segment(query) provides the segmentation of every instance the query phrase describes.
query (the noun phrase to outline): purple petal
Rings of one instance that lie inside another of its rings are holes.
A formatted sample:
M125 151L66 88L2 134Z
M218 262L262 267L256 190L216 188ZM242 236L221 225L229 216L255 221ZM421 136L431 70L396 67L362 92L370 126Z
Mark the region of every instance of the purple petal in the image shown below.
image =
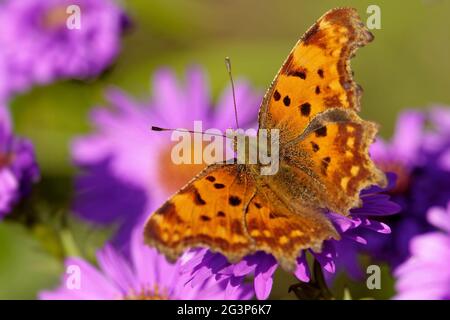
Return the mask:
M450 232L450 201L448 207L447 212L445 209L438 207L434 207L429 210L427 214L427 219L429 223L439 228L448 232Z
M295 272L295 276L301 281L305 282L309 282L310 280L310 272L308 263L306 259L306 254L304 253L300 256L302 257L297 258L297 267Z
M366 225L365 228L370 229L379 233L388 234L392 233L391 232L391 228L386 224L385 223L372 220L370 220L370 224Z
M70 267L77 266L80 271L80 288L71 288L67 286L68 275L64 274L60 288L53 292L45 291L40 294L40 299L64 300L71 299L96 300L110 300L122 297L122 291L117 288L112 282L103 275L98 270L88 263L78 258L68 258L65 263L66 271Z
M318 253L313 252L313 254L325 270L330 273L335 273L336 269L335 261L336 257L336 252L334 247L331 241L326 241L323 245L322 252Z
M193 67L187 71L186 81L186 85L187 99L189 103L189 108L190 116L194 119L199 120L203 120L205 114L205 110L210 110L210 100L208 83L206 80L206 75L203 70L199 67ZM203 129L209 129L208 127Z
M257 264L250 258L252 257L246 257L246 258L242 260L234 266L233 273L236 276L240 276L247 275L251 273L255 270Z
M411 111L406 111L401 114L397 122L396 131L392 143L395 148L396 154L407 163L415 161L416 155L419 147L420 147L423 134L423 129L425 120L425 116L421 112L415 111L409 110Z
M130 267L123 257L120 256L112 246L107 244L103 249L97 253L97 259L99 264L101 268L108 277L117 284L118 287L121 288L123 293L125 294L129 293L131 289L139 289L139 283L135 277Z
M359 220L344 216L339 214L333 213L329 213L330 220L331 220L340 233L343 233L349 230L355 228L360 224Z
M272 288L273 282L273 275L278 266L276 261L271 255L267 255L258 265L255 271L255 276L254 283L255 291L256 295L259 300L263 300L267 299L270 294Z

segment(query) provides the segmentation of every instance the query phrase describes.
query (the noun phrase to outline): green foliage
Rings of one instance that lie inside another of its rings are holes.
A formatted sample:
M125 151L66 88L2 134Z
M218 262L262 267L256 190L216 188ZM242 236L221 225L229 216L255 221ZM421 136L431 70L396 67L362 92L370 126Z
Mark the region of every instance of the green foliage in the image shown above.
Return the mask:
M57 259L44 250L42 246L33 235L31 231L15 223L4 222L0 224L0 299L31 299L35 298L37 293L44 288L50 288L56 285L62 271L62 265Z

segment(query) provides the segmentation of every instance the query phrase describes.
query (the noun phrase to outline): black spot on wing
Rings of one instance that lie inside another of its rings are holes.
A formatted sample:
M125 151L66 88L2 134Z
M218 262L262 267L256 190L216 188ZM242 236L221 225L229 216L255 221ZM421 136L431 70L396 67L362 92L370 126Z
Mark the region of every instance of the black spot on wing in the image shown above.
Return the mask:
M312 148L314 152L316 152L320 150L320 148L318 144L312 141L311 142Z
M303 116L309 116L309 115L311 111L311 104L307 102L303 103L300 107L300 111Z
M325 171L326 171L331 161L331 158L328 156L322 159L322 167L324 170Z
M201 196L197 189L195 187L194 192L194 202L197 206L198 205L202 206L206 204L206 200L205 202L204 200Z
M211 220L211 218L209 216L205 215L201 215L200 218L202 221L207 222Z
M168 201L164 203L164 205L159 208L155 213L155 214L160 215L172 214L176 212L174 204L169 201Z
M229 199L229 204L232 206L237 206L241 204L242 200L237 196L230 196Z
M280 93L276 90L275 91L273 95L273 97L275 101L279 101L281 97Z
M320 78L324 78L324 73L323 69L318 69L317 74L318 74Z
M306 80L306 72L304 71L290 71L288 74L288 76L291 76L298 77L304 80L305 78Z
M227 215L222 211L218 211L217 214L218 217L224 217Z
M316 136L319 137L326 137L327 135L327 128L328 127L324 126L320 128L315 131Z

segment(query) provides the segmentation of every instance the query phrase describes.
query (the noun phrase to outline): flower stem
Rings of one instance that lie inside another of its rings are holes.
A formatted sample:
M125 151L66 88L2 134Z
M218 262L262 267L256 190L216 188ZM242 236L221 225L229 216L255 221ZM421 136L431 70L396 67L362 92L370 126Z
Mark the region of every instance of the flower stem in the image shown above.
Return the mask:
M323 270L320 264L316 258L314 258L313 268L314 280L321 292L322 299L329 300L334 299L333 295L329 289L324 276Z
M60 231L60 236L63 249L66 257L70 257L81 256L78 246L76 244L72 234L71 231L67 229L64 229Z

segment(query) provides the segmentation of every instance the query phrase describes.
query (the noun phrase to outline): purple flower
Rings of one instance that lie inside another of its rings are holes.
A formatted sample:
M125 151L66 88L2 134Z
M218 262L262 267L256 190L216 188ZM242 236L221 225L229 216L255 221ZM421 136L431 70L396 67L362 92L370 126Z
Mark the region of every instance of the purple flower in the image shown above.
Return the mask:
M216 106L212 105L205 74L195 67L187 72L185 85L178 83L173 72L166 69L159 70L155 75L153 81L153 97L147 102L139 103L117 90L110 90L107 96L112 108L95 108L91 118L96 130L93 134L75 140L72 147L74 161L83 171L76 181L77 195L74 208L79 216L101 224L117 223L119 229L115 244L120 244L128 239L130 231L142 217L153 211L206 166L202 164L176 165L171 161L171 151L173 144L170 140L170 134L150 131L152 125L174 128L187 128L192 129L194 120L203 120L203 129L216 128L223 130L234 126L234 115L231 88L227 89L219 98ZM239 110L240 123L244 127L251 126L256 119L261 96L257 93L245 82L240 81L236 83L236 97Z
M427 216L429 223L443 231L437 231L424 234L414 237L410 243L410 247L411 257L407 260L395 270L395 275L397 279L396 286L397 294L395 299L450 299L450 269L448 265L450 260L450 201L446 209L439 207L434 207L429 210Z
M114 1L106 0L31 0L23 1L8 0L0 2L0 98L6 98L16 92L23 92L35 84L47 84L57 79L66 78L84 79L98 75L115 60L120 48L120 36L127 23L127 19L121 9L117 7ZM67 10L70 5L77 5L80 9L80 28L70 29L67 23L73 11Z
M0 104L0 219L10 212L19 199L29 193L33 183L37 181L39 177L39 170L35 158L34 149L31 143L27 140L15 137L12 132L12 127L8 109Z
M353 273L360 273L356 259L358 246L368 244L365 235L366 230L380 234L386 234L390 232L389 226L376 220L380 217L393 214L399 211L399 206L390 200L388 195L384 194L384 190L374 186L361 192L361 197L363 204L361 208L352 209L350 215L346 217L332 212L327 214L341 236L342 240L328 240L324 242L321 254L310 250L299 252L295 274L300 281L309 282L310 278L310 271L306 258L307 252L313 255L325 271L333 275L337 268L344 268ZM278 266L277 262L273 256L260 251L245 258L237 264L230 264L222 254L213 253L206 249L201 249L195 258L189 261L184 267L183 271L191 275L191 279L194 283L215 275L217 279L229 279L230 291L239 288L246 277L253 274L255 291L258 299L267 299L271 291L273 280L273 275ZM389 175L390 187L393 183L393 176Z
M400 213L394 217L390 217L380 220L390 225L393 231L389 236L376 239L369 235L369 243L365 250L377 260L386 261L395 267L406 259L409 255L409 242L416 235L430 231L432 228L426 220L426 213L429 208L436 206L445 206L450 198L450 109L445 107L435 107L425 112L409 110L402 113L398 120L395 134L391 141L387 143L381 140L376 142L371 150L374 160L383 170L397 173L397 184L390 191L393 200L401 205L402 209Z
M163 255L159 254L155 249L144 246L141 228L136 228L132 233L132 238L130 244L130 258L126 258L110 245L107 245L97 253L98 269L81 258L68 258L65 263L67 272L62 278L60 287L52 291L45 291L40 293L40 299L65 300L73 299L100 300L122 299L147 300L228 299L250 299L253 294L250 286L244 285L232 292L225 291L227 280L218 281L212 278L208 278L194 286L188 282L187 275L179 272L184 262L194 256L192 252L184 254L175 264L168 263ZM79 275L78 280L74 277Z

